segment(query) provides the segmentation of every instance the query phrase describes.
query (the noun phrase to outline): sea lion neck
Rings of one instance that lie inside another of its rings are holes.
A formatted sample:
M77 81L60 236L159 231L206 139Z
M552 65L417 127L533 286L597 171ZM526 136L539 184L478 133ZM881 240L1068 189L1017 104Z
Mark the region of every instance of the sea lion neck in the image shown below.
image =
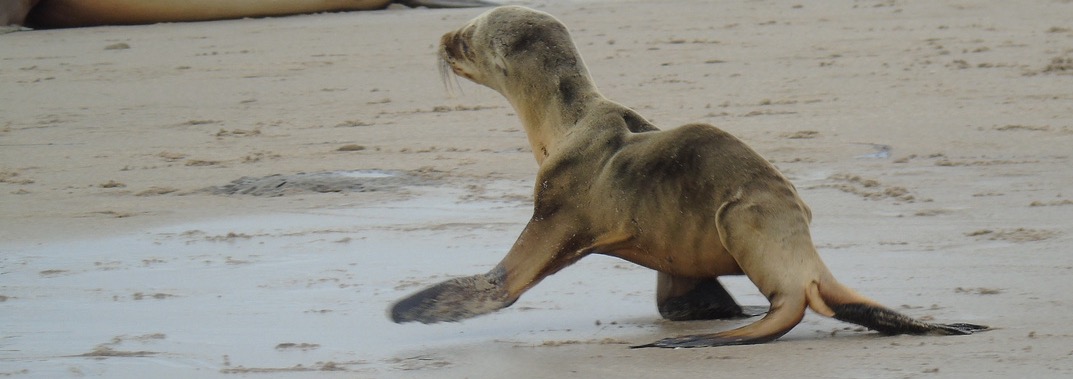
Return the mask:
M552 80L534 81L530 80L522 83L509 83L502 92L512 105L524 127L536 161L539 165L553 152L569 131L592 108L606 99L599 93L587 72L583 71L551 76Z

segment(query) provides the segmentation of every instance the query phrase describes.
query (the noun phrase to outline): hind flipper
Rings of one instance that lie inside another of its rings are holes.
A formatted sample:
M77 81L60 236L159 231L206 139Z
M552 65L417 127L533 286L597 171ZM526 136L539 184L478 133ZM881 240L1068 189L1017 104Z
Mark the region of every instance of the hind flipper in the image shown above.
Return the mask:
M632 348L656 347L667 348L684 348L744 345L764 343L777 339L789 331L801 321L805 312L806 302L804 294L795 294L791 296L783 295L777 295L773 297L769 312L761 319L751 324L731 330L712 334L682 336L663 339L652 343L634 346Z
M909 334L918 335L967 335L975 332L989 330L988 326L964 323L942 324L924 322L883 307L868 304L853 303L849 304L827 304L834 313L833 317L839 320L860 325L887 335Z
M657 305L659 312L663 318L673 321L723 319L732 319L745 318L760 315L766 313L767 307L748 306L744 307L738 305L731 296L716 278L701 279L684 277L675 277L660 271L657 281Z
M716 334L710 335L691 335L669 338L667 338L647 344L632 346L629 348L646 348L650 347L669 348L695 348L704 347L727 346L742 345L762 343L768 341L755 341L745 340L738 338L731 338L721 337Z

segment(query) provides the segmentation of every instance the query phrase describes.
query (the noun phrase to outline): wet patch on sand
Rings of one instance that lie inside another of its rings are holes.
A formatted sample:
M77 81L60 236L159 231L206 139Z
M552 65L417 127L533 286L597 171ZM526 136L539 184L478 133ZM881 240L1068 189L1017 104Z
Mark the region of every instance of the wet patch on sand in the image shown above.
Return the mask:
M402 171L369 169L369 170L334 171L285 175L277 174L261 177L243 177L222 186L209 187L203 190L218 195L244 195L270 197L276 197L306 193L334 193L391 191L407 186L431 185L437 183L442 176L431 170Z

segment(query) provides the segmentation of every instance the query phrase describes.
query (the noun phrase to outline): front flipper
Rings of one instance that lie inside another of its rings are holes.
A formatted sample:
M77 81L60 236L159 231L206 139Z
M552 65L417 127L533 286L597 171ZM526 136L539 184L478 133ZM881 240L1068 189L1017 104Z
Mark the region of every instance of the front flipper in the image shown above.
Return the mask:
M398 302L391 308L391 318L395 323L414 322L429 323L457 321L492 312L507 307L513 302L502 284L502 272L493 271L489 273L452 279L425 289Z
M657 281L657 306L662 318L673 321L725 319L732 319L745 318L760 315L766 313L767 307L757 306L739 306L716 278L701 279L682 277L675 277L659 271Z
M573 263L590 252L593 239L580 232L570 222L562 222L560 218L554 215L532 218L510 251L494 269L487 273L448 280L422 290L399 301L391 307L390 316L395 323L414 322L429 323L457 321L493 312L511 305L527 290L538 283L544 278Z

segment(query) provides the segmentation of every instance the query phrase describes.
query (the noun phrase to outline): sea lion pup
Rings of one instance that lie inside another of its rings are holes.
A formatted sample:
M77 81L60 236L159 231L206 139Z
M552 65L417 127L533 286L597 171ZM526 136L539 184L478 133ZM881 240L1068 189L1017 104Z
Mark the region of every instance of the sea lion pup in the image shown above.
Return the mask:
M711 125L693 124L662 132L634 111L605 98L597 90L564 25L546 13L515 6L494 8L441 38L440 53L444 69L498 91L507 98L519 115L539 166L535 189L533 216L505 258L488 273L444 281L405 298L392 306L391 317L396 323L415 321L426 323L460 320L506 308L542 279L592 253L618 257L658 271L657 302L660 314L671 320L723 318L741 315L742 311L716 279L720 276L745 274L770 301L769 313L753 324L723 332L665 339L638 347L697 347L764 343L784 335L802 320L806 307L822 315L862 325L885 334L970 334L987 326L927 323L892 311L838 283L815 251L809 232L810 210L798 196L795 187L771 164L735 137Z

